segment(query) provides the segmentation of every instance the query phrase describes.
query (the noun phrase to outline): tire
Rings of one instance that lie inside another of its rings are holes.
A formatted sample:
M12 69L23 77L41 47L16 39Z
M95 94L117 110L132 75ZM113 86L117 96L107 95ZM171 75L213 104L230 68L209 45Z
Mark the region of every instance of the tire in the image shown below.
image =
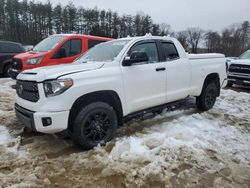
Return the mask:
M202 92L200 96L196 97L196 105L198 109L202 111L206 111L210 109L214 106L216 99L218 91L218 89L215 83L211 82L209 83L205 83L204 87L203 88Z
M226 86L227 87L232 87L233 85L233 83L229 81L228 82Z
M71 136L75 144L85 150L91 149L99 144L104 146L107 142L111 140L116 132L118 123L117 118L116 112L114 110L109 104L102 102L94 102L84 107L78 114L74 122L73 129Z
M5 77L9 77L9 70L11 67L11 63L8 63L8 64L4 66L3 75Z

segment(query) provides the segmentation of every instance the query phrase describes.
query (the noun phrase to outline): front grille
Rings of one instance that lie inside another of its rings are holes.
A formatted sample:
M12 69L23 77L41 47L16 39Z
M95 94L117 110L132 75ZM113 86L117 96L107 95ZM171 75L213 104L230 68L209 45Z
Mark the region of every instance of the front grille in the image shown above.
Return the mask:
M33 102L37 102L39 99L38 84L36 82L32 81L27 81L17 80L16 85L16 92L19 97L26 100Z
M12 68L18 70L22 70L22 60L21 59L13 58L12 61Z
M250 65L235 64L231 64L229 68L229 72L235 73L250 74Z

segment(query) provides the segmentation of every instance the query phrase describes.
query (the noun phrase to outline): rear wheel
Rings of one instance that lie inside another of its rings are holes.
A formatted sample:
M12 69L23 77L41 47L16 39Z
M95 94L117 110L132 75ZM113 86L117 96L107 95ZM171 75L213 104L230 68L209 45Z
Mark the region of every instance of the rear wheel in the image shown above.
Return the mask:
M73 140L75 144L86 150L91 149L99 144L103 145L105 144L112 139L116 131L117 127L117 117L116 113L113 108L113 107L106 103L102 102L95 102L86 106L80 111L75 120L72 135L71 135Z
M210 109L214 106L216 99L218 91L218 89L215 83L211 82L212 83L205 83L205 84L202 91L201 95L196 98L196 104L198 109L202 111L206 111Z

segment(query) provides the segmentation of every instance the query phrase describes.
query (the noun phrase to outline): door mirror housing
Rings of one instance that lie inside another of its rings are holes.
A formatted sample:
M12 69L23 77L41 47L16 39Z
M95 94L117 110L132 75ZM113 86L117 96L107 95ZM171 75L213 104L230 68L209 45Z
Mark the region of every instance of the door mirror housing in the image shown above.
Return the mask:
M130 56L131 57L125 57L125 59L123 61L123 66L130 66L135 63L146 62L144 61L149 61L149 60L148 56L146 52L138 52L134 51L136 52L132 52Z
M54 56L54 58L60 58L58 59L63 58L67 56L66 51L64 48L60 48L56 53Z

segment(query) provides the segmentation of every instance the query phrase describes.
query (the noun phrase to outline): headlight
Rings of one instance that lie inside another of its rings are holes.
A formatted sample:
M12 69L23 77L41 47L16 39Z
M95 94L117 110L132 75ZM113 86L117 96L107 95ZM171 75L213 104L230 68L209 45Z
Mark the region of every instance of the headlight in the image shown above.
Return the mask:
M38 64L42 61L43 57L42 55L41 57L33 58L27 60L26 63L28 65L33 65Z
M73 80L71 79L58 79L60 80L56 80L46 81L44 83L44 89L46 97L49 97L58 95L64 92L68 89L73 85Z

